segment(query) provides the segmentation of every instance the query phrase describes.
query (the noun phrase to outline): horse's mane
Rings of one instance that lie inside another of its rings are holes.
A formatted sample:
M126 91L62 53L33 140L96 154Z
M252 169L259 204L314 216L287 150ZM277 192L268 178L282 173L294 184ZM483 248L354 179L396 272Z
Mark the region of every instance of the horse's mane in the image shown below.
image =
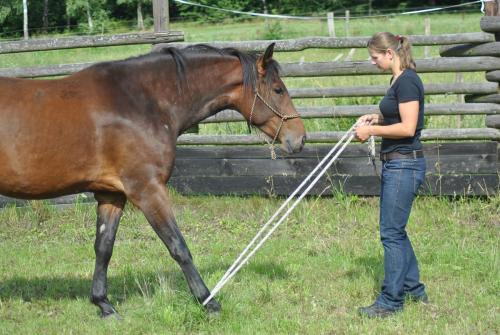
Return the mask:
M256 61L260 54L252 52L248 53L234 48L218 48L204 44L196 44L180 49L173 47L164 47L145 55L130 58L120 62L141 62L153 60L159 57L161 58L170 57L175 64L178 80L182 83L186 82L186 71L189 65L189 58L193 56L205 55L211 55L215 54L222 57L227 56L232 56L238 58L242 66L243 78L243 84L245 88L255 90L257 79L257 74ZM271 60L267 65L265 79L268 84L278 76L281 70L279 64L275 60Z

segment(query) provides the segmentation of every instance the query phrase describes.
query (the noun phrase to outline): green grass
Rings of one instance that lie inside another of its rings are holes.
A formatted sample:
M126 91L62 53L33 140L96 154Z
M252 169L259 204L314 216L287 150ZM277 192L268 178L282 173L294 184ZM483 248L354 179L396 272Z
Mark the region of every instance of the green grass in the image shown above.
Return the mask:
M362 198L339 194L330 198L308 198L289 218L254 257L218 295L224 311L218 318L209 318L190 295L181 272L140 212L128 206L121 223L109 272L109 296L123 317L122 321L100 321L97 309L88 300L94 263L93 249L95 210L94 205L80 204L57 210L41 202L33 202L33 206L25 208L8 207L0 212L0 333L5 334L95 334L116 333L139 334L167 333L242 334L298 334L495 334L500 330L499 295L500 262L498 253L500 202L498 196L487 199L454 199L422 197L417 199L408 227L420 264L422 276L432 303L428 306L408 302L403 313L386 320L366 320L357 315L356 308L371 303L376 296L383 276L382 250L378 237L378 220L377 198ZM175 213L207 286L212 287L264 222L284 199L252 197L186 197L174 194Z

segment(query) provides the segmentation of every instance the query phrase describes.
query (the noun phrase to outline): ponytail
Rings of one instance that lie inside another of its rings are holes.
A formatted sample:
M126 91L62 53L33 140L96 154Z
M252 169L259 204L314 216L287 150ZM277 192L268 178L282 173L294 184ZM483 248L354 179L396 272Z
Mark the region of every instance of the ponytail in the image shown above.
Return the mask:
M399 40L399 50L396 50L396 52L400 58L400 62L401 70L403 70L407 68L416 69L416 65L413 59L411 51L411 43L410 43L408 38L404 36L399 36L398 34Z
M378 52L386 53L387 49L392 49L398 56L400 60L400 69L403 70L407 68L415 69L416 65L413 59L411 51L411 44L406 36L394 35L389 32L379 32L372 37L368 42L367 47Z

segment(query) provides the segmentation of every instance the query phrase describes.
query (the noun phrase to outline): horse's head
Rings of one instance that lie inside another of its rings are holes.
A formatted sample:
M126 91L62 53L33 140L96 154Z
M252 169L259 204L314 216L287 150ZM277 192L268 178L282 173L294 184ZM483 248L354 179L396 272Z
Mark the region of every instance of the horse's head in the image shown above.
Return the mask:
M284 84L279 75L279 64L272 58L274 46L273 42L266 50L264 54L256 59L256 68L257 76L255 86L253 92L246 91L243 95L242 103L238 108L250 124L254 125L275 141L279 140L284 151L288 153L293 153L300 152L304 145L306 137L305 129L302 121L292 102L288 92Z

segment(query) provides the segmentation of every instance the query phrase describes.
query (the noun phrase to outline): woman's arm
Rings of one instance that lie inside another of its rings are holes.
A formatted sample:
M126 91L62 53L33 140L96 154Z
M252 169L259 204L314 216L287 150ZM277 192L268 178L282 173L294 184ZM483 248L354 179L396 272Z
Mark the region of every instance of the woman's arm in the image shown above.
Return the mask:
M356 128L356 137L362 142L366 141L371 135L392 139L399 139L414 136L418 120L419 108L419 101L410 101L399 104L399 112L401 117L401 121L402 122L386 126L382 125L372 125L360 126Z

